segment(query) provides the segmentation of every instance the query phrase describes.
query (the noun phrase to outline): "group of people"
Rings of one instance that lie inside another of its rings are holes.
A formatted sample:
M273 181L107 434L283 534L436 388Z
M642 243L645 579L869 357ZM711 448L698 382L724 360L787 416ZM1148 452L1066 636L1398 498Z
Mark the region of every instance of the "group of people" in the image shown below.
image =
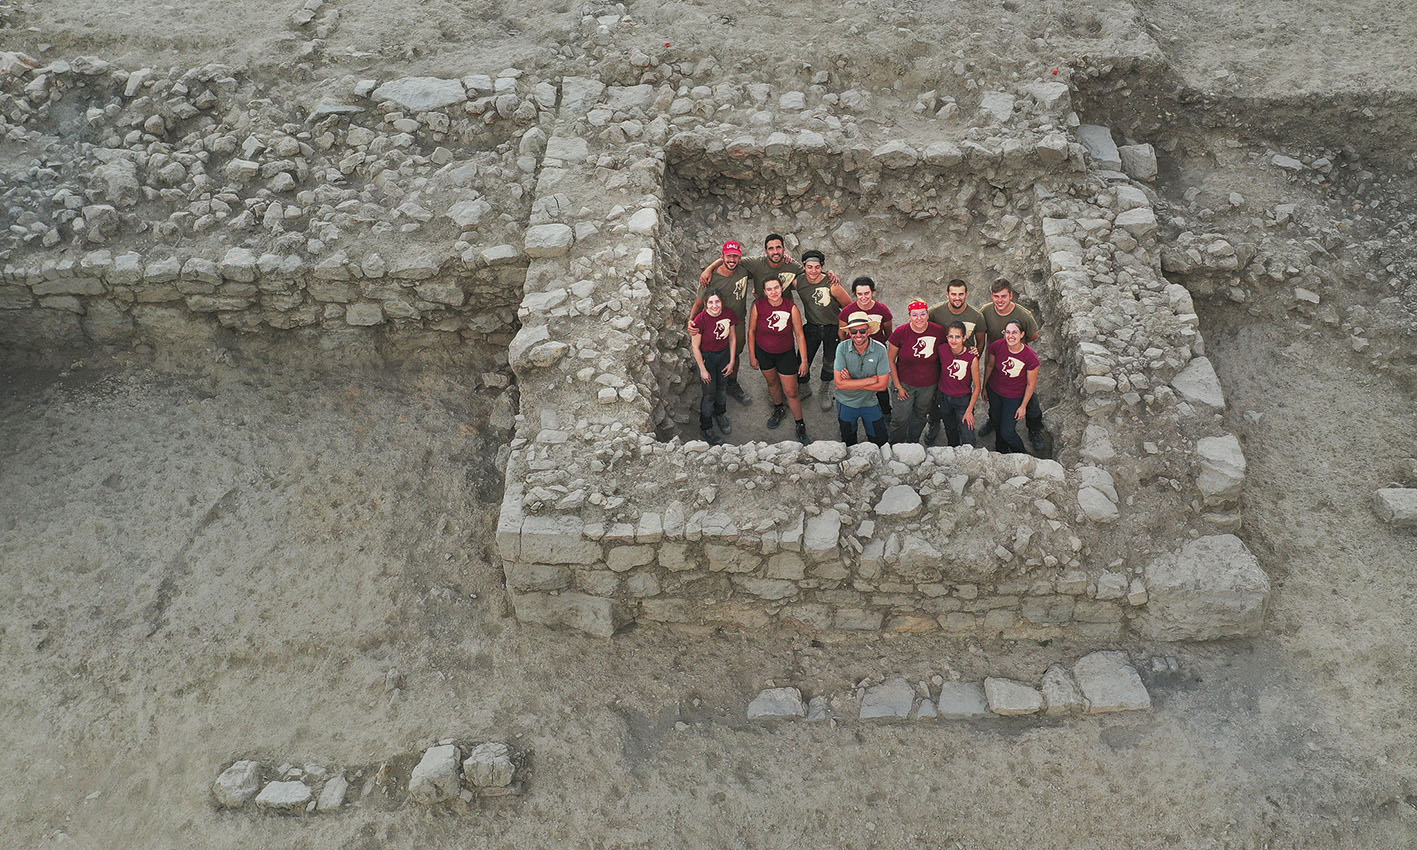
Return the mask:
M995 449L1001 452L1027 452L1018 424L1024 421L1034 453L1044 451L1043 417L1037 394L1040 359L1029 344L1038 338L1039 326L1032 312L1016 302L1012 283L1000 277L991 284L990 303L978 310L968 304L968 283L957 279L948 282L945 302L933 307L919 298L907 303L905 324L894 326L894 313L878 299L876 283L868 276L855 277L847 290L820 250L805 250L799 261L787 255L784 237L773 232L765 238L763 256L745 257L739 241L724 242L719 258L702 271L689 325L691 349L701 382L700 425L704 440L717 445L732 429L725 400L730 397L747 406L752 400L738 378L745 350L749 365L762 373L773 408L766 427L776 430L791 413L798 441L809 444L801 403L813 394L810 375L813 361L821 351L819 398L824 411L835 405L841 440L851 446L862 432L872 443L935 441L942 426L949 446L976 445L975 408L982 397L988 400L989 419L979 434L995 433Z

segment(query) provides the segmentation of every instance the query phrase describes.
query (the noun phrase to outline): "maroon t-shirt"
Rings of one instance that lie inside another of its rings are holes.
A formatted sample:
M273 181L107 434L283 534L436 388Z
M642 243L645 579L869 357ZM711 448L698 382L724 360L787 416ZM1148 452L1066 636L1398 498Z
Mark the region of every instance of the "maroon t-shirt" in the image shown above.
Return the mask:
M694 317L693 323L701 333L700 346L702 351L717 352L724 351L728 347L731 328L739 324L739 318L733 310L725 307L717 317L710 316L706 310L701 311Z
M948 346L944 330L937 323L927 322L925 330L917 334L908 323L894 330L889 337L889 343L898 347L896 362L898 375L902 383L910 387L932 387L938 382L940 369L940 349Z
M853 301L841 310L839 317L839 323L844 324L853 312L863 312L880 317L882 327L871 337L886 345L889 341L889 335L884 329L885 322L894 318L889 308L879 301L875 301L870 309L864 310Z
M1027 388L1027 372L1037 370L1042 363L1032 348L1026 345L1016 354L1009 352L1007 340L999 339L989 345L986 351L993 356L994 361L992 369L987 381L989 388L1000 395L1009 398L1022 398Z
M754 330L755 345L767 353L776 354L786 353L794 349L795 333L791 316L797 309L793 302L784 298L781 304L776 307L772 306L766 297L757 299L754 303L757 313L757 320Z
M941 345L939 362L941 367L938 388L944 395L955 397L972 395L973 390L971 371L974 363L979 358L967 348L957 355L953 353L947 342Z

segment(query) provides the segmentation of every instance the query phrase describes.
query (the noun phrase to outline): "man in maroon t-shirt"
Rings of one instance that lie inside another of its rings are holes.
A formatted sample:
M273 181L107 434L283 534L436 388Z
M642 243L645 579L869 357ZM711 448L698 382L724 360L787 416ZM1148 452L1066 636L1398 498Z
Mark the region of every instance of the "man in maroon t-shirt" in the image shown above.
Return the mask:
M839 336L842 341L847 340L846 323L851 314L860 311L879 318L880 327L871 337L887 346L893 326L892 322L893 316L890 309L875 299L876 285L871 277L861 276L854 279L851 288L855 301L841 310L839 316ZM891 412L891 392L889 388L877 394L879 403L888 425Z
M946 344L940 351L940 371L936 407L939 419L943 422L948 446L975 445L975 421L974 408L982 392L979 358L967 345L969 334L965 322L955 321L948 326Z
M891 442L918 442L932 408L940 369L939 349L943 347L945 340L943 329L928 319L929 304L917 298L907 306L908 323L894 330L888 340L888 357L897 400L905 403L904 415L893 418Z

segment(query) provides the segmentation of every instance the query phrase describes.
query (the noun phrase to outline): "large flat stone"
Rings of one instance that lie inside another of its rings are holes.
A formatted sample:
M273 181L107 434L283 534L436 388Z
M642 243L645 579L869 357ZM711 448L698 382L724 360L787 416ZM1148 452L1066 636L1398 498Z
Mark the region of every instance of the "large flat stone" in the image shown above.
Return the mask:
M1102 126L1084 124L1077 128L1076 135L1098 167L1103 170L1120 170L1122 165L1120 154L1108 128Z
M803 541L803 549L808 555L819 559L837 550L841 524L841 514L834 509L826 509L816 516L808 518Z
M922 499L915 489L905 484L888 487L882 497L875 506L875 511L879 516L909 518L918 516L922 507Z
M1144 613L1133 622L1143 637L1162 640L1205 640L1256 634L1260 628L1270 588L1268 577L1241 540L1230 533L1199 538L1170 553L1156 558L1145 568L1144 575L1148 598Z
M452 799L459 792L459 766L460 754L457 745L448 744L432 747L426 750L420 762L413 768L408 787L409 796L416 801L427 804L433 804Z
M303 810L312 800L312 791L309 786L298 780L292 781L276 781L268 783L255 798L255 805L260 808L272 811L295 812Z
M256 795L261 787L261 769L258 762L251 760L241 760L234 763L220 774L213 784L213 793L219 806L234 808L242 806Z
M1223 436L1203 438L1197 441L1197 453L1200 463L1197 485L1200 491L1205 505L1210 507L1225 506L1233 503L1240 498L1246 474L1246 460L1237 438L1233 435L1228 434Z
M937 706L938 716L944 719L977 719L989 716L988 704L983 686L977 682L947 682L942 684Z
M1039 691L1031 685L1011 679L996 677L989 677L984 680L984 692L990 711L1001 716L1011 716L1035 714L1043 708L1043 698Z
M372 98L376 101L390 101L411 112L423 112L440 109L466 100L466 93L460 80L429 77L405 77L385 83L374 90Z
M1041 688L1045 704L1045 714L1056 715L1076 713L1084 709L1085 703L1082 695L1073 677L1062 665L1054 664L1049 666L1042 679Z
M509 786L514 778L515 766L509 746L502 742L486 742L473 746L463 764L463 772L468 784L478 788L497 788Z
M1397 528L1417 528L1417 488L1381 488L1374 493L1374 509L1381 520Z
M1097 651L1081 658L1074 664L1073 673L1087 706L1087 713L1094 714L1133 710L1145 710L1151 707L1150 697L1137 672L1130 664L1125 654L1119 651Z
M524 251L531 258L549 258L562 256L568 252L574 241L574 232L567 224L543 224L530 227L525 232Z
M519 555L519 561L547 564L591 564L601 560L601 547L599 543L583 538L584 524L575 516L550 517L525 517L522 524Z
M800 690L794 687L780 687L762 690L750 703L747 710L747 716L749 720L768 719L793 718L804 717L806 713Z
M1223 410L1225 406L1224 396L1217 374L1207 357L1196 357L1173 379L1172 386L1184 400L1219 410Z
M915 690L905 679L897 677L867 689L862 698L859 715L860 719L905 719L909 717L917 696Z

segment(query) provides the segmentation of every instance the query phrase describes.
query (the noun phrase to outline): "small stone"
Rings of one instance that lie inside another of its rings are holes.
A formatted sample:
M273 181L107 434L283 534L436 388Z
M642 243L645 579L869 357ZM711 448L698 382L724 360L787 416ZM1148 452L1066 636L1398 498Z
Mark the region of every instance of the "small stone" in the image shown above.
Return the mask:
M1219 410L1223 410L1225 406L1224 396L1217 374L1207 357L1195 357L1172 381L1172 386L1183 399L1193 404L1199 404Z
M319 795L316 807L317 811L332 811L338 809L344 804L348 787L348 782L342 772L326 782Z
M1302 171L1305 167L1301 161L1287 156L1279 155L1275 155L1271 161L1273 165L1281 169L1292 172Z
M912 167L919 162L920 156L915 149L902 140L892 140L876 148L872 153L872 157L880 162L882 166L892 169L902 169Z
M1029 715L1039 712L1043 706L1043 698L1037 689L1025 683L1010 679L995 677L989 677L984 680L984 692L990 711L1001 716Z
M627 222L627 228L631 234L649 235L654 233L658 225L659 219L657 210L650 208L643 208L634 213Z
M1094 487L1088 486L1080 489L1078 493L1078 500L1079 506L1086 517L1093 522L1104 523L1109 523L1119 519L1119 511L1117 505L1102 491Z
M867 689L862 699L859 715L860 719L905 719L910 716L916 697L915 689L903 678L897 677Z
M790 718L800 718L806 715L800 690L794 687L781 687L762 690L750 703L747 710L747 716L749 720Z
M818 722L827 720L829 717L829 700L823 695L813 696L807 706L806 722Z
M570 226L562 224L543 224L530 227L525 231L525 251L528 256L535 258L548 258L562 256L568 252L574 240L574 234Z
M1122 166L1120 154L1108 128L1102 126L1085 124L1079 126L1076 131L1077 136L1098 168L1113 171L1120 170Z
M988 704L983 686L976 682L954 682L946 681L940 687L940 694L937 704L938 715L945 719L976 719L988 716Z
M1200 464L1197 482L1204 503L1208 508L1229 505L1239 499L1245 479L1247 467L1245 457L1238 440L1234 435L1227 434L1222 436L1203 438L1197 441L1196 449Z
M1154 149L1151 144L1124 145L1118 148L1123 171L1135 180L1148 181L1154 180L1158 172L1158 166Z
M258 762L251 760L242 760L234 763L220 774L213 784L213 792L219 806L234 808L240 807L256 795L260 788L260 777L261 769Z
M1097 651L1081 658L1074 664L1073 673L1083 697L1087 702L1087 713L1094 714L1132 710L1142 710L1151 708L1150 697L1137 672L1129 663L1125 654L1119 651Z

